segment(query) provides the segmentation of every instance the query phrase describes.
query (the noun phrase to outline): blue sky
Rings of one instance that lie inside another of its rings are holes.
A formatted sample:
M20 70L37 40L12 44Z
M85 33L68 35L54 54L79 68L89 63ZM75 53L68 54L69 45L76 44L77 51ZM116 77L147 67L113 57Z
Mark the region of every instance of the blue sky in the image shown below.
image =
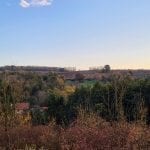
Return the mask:
M45 0L0 0L0 65L28 65L51 66L75 66L79 69L87 69L92 66L101 66L106 64L110 64L114 68L126 69L131 68L141 68L150 69L150 1L148 0L55 0L51 1Z

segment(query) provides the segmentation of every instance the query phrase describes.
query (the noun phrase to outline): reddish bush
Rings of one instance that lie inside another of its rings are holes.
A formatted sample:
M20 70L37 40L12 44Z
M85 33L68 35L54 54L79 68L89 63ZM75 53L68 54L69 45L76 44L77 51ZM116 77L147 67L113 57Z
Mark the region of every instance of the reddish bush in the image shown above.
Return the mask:
M23 126L25 127L21 127L10 129L7 133L1 130L0 133L0 147L9 147L9 149L25 149L25 147L32 147L41 148L54 149L58 147L60 147L59 144L58 132L53 129L53 127L49 126L43 126L31 127Z
M84 118L79 118L74 125L63 131L61 136L62 136L61 140L62 149L66 149L85 150L91 150L95 149L106 150L110 150L131 149L146 149L150 148L150 129L136 125L132 124L133 125L124 122L116 123L111 123L106 122L99 118L94 116L92 117L87 116Z
M31 127L27 126L14 128L10 129L6 134L3 129L0 129L0 149L6 148L13 149L24 149L27 147L32 147L33 149L37 149L44 148L42 149L67 150L94 150L98 149L103 150L118 150L122 149L127 150L137 149L146 150L150 148L150 128L136 124L131 124L124 122L112 122L114 123L107 122L98 117L94 115L84 115L86 114L80 116L75 122L65 129L59 127L54 124L47 126L41 126Z

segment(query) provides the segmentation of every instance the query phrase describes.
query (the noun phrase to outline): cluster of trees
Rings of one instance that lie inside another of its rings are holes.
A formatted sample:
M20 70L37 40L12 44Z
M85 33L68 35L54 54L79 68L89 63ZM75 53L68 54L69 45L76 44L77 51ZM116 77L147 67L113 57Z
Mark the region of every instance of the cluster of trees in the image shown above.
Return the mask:
M150 123L150 79L133 79L128 76L122 77L124 76L114 76L113 78L108 81L110 82L101 83L103 82L98 82L92 86L84 86L76 88L75 92L68 96L67 100L62 97L53 98L49 97L49 101L52 101L49 105L49 115L52 116L58 120L58 123L68 123L73 120L78 116L78 109L81 108L87 111L88 112L94 112L98 114L100 116L109 121L117 121L122 120L130 122L134 121L138 121L148 123Z
M63 77L58 75L54 73L50 73L46 75L39 74L33 73L18 73L4 73L0 74L0 96L1 116L3 115L5 119L5 126L7 127L8 120L10 119L14 120L15 114L11 112L15 112L15 103L20 102L29 102L31 107L38 106L43 107L47 107L48 109L44 111L37 110L31 111L31 119L33 125L46 124L51 120L55 119L57 124L68 125L77 118L78 114L78 109L81 108L89 112L93 112L104 118L109 121L119 120L134 121L139 121L144 122L150 124L150 78L140 79L134 79L130 76L115 75L111 77L108 81L102 82L98 82L93 85L89 86L79 86L69 85L65 81ZM81 77L80 75L77 75L78 80L80 81Z
M49 99L50 95L57 95L58 97L62 96L64 98L71 93L74 92L74 86L71 86L66 84L63 76L58 75L54 73L44 74L35 73L31 72L30 73L14 72L4 72L0 74L0 120L5 127L6 128L10 127L16 120L15 107L16 103L19 103L26 102L30 104L31 120L32 125L45 124L49 121L50 116L49 118L47 111L46 113L46 110L42 111L39 109L42 107L49 107ZM34 108L36 109L31 109Z

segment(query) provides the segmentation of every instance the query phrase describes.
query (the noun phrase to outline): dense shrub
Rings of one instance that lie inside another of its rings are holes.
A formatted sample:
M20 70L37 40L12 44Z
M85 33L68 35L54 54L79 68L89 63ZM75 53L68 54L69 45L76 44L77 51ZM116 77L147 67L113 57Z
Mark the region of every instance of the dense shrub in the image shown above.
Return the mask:
M135 149L146 150L150 148L150 128L142 125L136 124L130 124L126 122L108 122L96 116L98 115L86 113L82 111L79 114L78 119L72 123L69 127L65 128L58 126L54 123L48 126L40 126L32 127L26 126L10 129L7 133L0 129L0 149L4 148L15 149L26 149L24 148L41 149L64 150L94 150L98 149L103 150L118 150L122 149L129 150Z
M115 123L114 121L113 123L107 122L100 118L94 115L88 115L88 117L87 114L83 116L78 118L77 121L68 128L62 132L62 136L61 140L62 140L63 149L89 150L96 149L107 150L114 149L112 150L129 149L146 149L150 148L150 129L134 124L129 124L125 122Z
M58 133L55 129L54 131L54 126L40 126L34 127L22 126L24 127L19 127L8 130L8 132L6 132L2 130L0 132L0 147L1 149L5 147L5 148L12 149L25 149L26 147L30 147L40 149L38 148L51 149L59 149L60 146L59 141Z

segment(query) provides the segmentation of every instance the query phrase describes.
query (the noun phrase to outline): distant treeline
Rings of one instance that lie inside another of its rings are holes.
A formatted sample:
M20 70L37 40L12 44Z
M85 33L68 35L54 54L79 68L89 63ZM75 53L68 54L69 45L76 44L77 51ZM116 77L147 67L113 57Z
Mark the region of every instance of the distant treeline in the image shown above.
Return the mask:
M53 71L57 72L65 70L63 69L65 68L53 67L48 67L42 66L44 67L34 66L15 66L11 65L13 66L8 66L0 67L0 71L34 71L32 72L36 71L40 71L38 72L42 71L46 72Z

